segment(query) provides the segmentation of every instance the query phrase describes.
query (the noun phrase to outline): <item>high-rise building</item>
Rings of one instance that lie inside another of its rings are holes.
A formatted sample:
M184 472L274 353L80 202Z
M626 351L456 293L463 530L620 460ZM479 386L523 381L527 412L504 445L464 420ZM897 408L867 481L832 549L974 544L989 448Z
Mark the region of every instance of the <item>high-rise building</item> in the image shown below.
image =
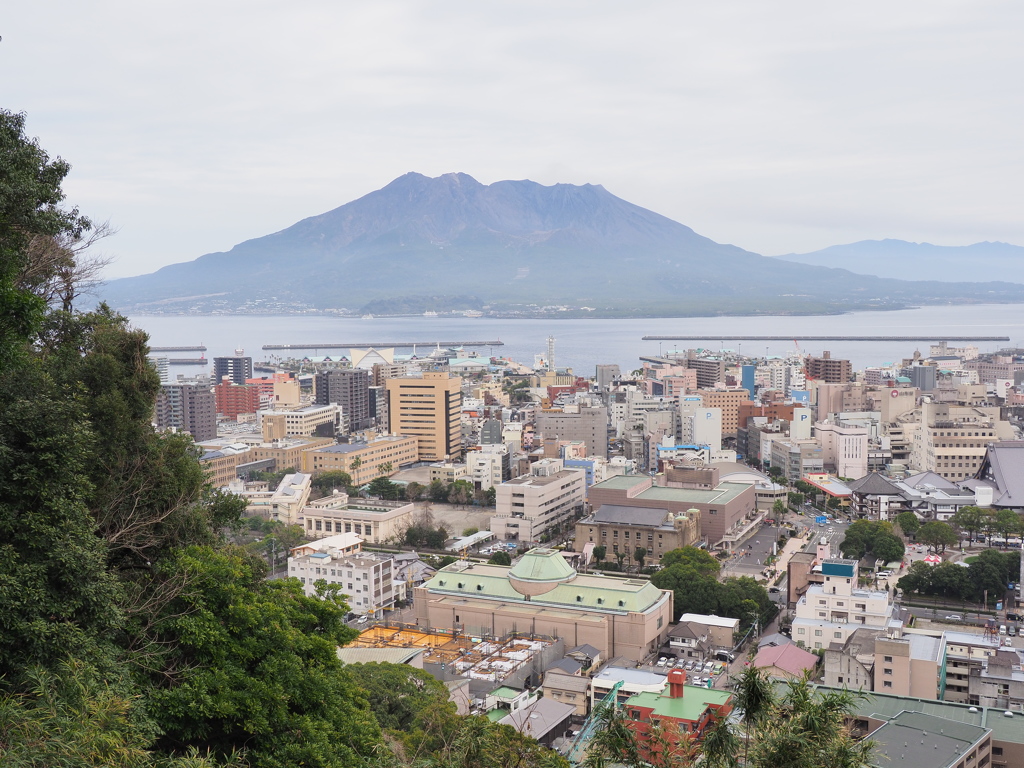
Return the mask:
M372 422L369 393L370 381L370 371L363 369L339 369L316 374L314 381L314 396L316 405L339 404L351 431L357 431L369 428Z
M548 409L538 412L536 419L536 428L543 438L555 438L566 441L583 441L587 444L587 456L608 458L608 408L602 405L598 406L567 405L560 409Z
M240 414L254 414L260 409L260 391L255 385L236 385L226 376L214 388L217 413L230 420L236 420Z
M191 433L197 443L216 438L216 398L209 386L196 383L163 384L157 398L155 416L157 429L173 429Z
M852 365L849 360L833 359L829 351L824 351L821 357L807 357L806 372L807 378L832 383L846 383L852 379Z
M235 356L227 357L213 357L214 367L213 380L219 383L226 376L236 385L244 385L248 379L253 377L253 365L251 357L242 356L243 350L237 349Z
M420 378L406 377L386 379L388 426L389 433L417 437L419 461L437 461L454 459L462 456L461 397L462 379L447 372L424 372Z

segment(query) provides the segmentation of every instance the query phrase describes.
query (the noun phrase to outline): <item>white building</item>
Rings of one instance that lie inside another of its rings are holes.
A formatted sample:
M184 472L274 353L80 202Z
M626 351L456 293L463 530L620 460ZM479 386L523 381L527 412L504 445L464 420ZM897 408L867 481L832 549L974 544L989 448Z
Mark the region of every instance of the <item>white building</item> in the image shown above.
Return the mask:
M858 576L858 561L841 559L827 559L822 562L823 583L811 585L797 603L792 628L792 639L807 649L827 648L833 643L844 644L849 636L858 628L867 627L897 634L902 630L902 622L895 612L887 591L862 589L857 586Z
M504 467L508 465L508 448L502 444L485 444L478 450L467 452L466 459L467 479L480 489L485 490L502 484Z
M314 596L317 582L322 580L328 584L338 584L348 600L351 612L358 614L374 614L379 610L393 608L396 598L391 559L361 553L362 539L354 534L340 534L302 545L293 549L288 561L288 576L300 579L306 596Z
M498 539L518 539L523 542L536 541L551 528L569 520L582 512L585 498L586 476L585 469L565 469L561 459L542 459L531 466L531 473L496 486L496 513L491 519L490 529Z
M286 474L274 491L246 491L237 489L244 488L244 484L238 483L228 487L246 499L247 503L246 514L257 515L289 525L297 524L302 510L309 498L311 490L311 475L303 473Z
M822 421L815 424L816 437L822 448L822 459L826 468L833 467L837 476L852 479L858 479L868 474L868 429L865 427L829 421Z

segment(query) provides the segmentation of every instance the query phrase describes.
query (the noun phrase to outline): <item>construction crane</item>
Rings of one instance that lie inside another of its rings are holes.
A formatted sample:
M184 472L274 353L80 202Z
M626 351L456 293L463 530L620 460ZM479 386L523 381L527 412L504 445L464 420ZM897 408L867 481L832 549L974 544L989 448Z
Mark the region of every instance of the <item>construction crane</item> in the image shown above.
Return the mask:
M610 707L618 707L617 693L623 685L623 681L617 681L607 695L596 705L582 727L572 741L567 751L566 756L572 766L580 765L586 753L589 743L597 729L603 713Z

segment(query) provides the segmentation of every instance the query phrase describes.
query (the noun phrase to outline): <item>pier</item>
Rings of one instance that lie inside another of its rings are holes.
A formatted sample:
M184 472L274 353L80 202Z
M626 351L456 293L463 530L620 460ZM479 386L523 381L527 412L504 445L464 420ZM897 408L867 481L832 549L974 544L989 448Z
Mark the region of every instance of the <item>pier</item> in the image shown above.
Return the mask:
M207 347L203 345L197 346L177 346L155 347L150 347L150 353L167 352L203 352L207 351Z
M1008 336L926 336L920 335L898 336L815 336L798 334L785 336L743 335L674 335L670 336L648 335L641 337L645 341L810 341L841 342L974 342L1003 342L1011 340Z
M488 341L435 341L427 340L413 342L403 341L344 343L311 343L289 344L269 344L261 346L263 350L319 350L323 349L370 348L380 349L389 348L433 347L483 347L504 346L500 340Z

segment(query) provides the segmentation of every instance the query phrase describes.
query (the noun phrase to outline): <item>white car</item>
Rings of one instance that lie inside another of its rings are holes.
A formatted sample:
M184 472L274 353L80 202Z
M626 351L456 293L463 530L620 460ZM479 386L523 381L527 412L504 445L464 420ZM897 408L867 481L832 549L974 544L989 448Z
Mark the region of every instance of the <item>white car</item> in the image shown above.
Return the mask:
M886 579L892 576L891 571L886 570L878 572L877 577L881 579Z

